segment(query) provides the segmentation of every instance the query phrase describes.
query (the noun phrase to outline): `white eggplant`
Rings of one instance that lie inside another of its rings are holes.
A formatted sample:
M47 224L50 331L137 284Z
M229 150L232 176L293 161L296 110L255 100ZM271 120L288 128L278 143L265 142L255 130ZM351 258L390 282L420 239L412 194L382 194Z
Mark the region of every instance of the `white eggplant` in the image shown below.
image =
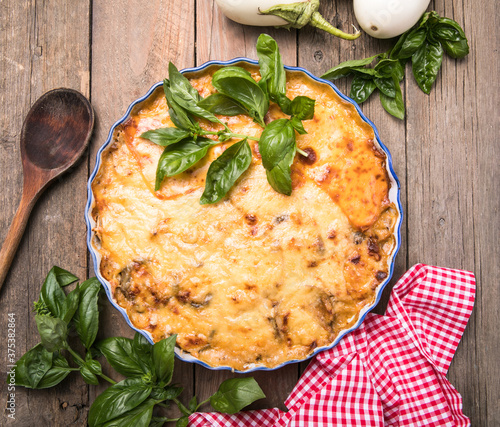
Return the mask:
M230 19L241 24L257 26L281 26L287 28L301 28L309 24L326 31L336 36L344 39L353 40L360 36L359 30L354 34L345 33L334 27L318 12L319 6L319 0L215 0L218 6L225 15Z
M403 33L412 27L419 19L428 7L430 0L354 0L354 12L357 20L362 29L373 37L383 39L395 37Z

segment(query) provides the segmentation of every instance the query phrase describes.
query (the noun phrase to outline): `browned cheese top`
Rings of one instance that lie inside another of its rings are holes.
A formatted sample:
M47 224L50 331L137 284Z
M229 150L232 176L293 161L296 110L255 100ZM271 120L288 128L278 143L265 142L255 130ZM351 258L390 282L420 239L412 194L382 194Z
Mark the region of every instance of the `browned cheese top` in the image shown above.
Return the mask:
M307 135L297 135L297 146L311 155L306 159L297 153L292 168L292 196L276 193L267 182L256 142L249 140L253 153L252 163L223 200L213 205L199 205L208 167L235 139L211 148L208 156L185 173L165 179L160 190L154 191L156 167L163 148L138 136L148 130L172 125L161 88L134 109L130 119L116 129L111 143L103 153L101 166L92 184L95 200L92 215L96 223L94 245L101 255L101 274L109 281L115 299L127 312L134 325L151 333L155 341L176 333L178 347L212 366L227 366L240 370L260 366L273 367L290 360L305 358L317 348L332 343L340 331L355 324L362 308L373 303L377 287L388 275L388 261L395 249L395 225L398 213L388 199L389 185L385 154L376 148L373 129L361 119L352 105L340 99L328 85L316 82L299 72L287 72L287 94L290 99L303 94L316 100L314 119L303 122ZM221 117L234 132L258 137L263 130L247 116ZM211 67L201 73L188 75L203 98L215 92L210 78L217 68ZM288 116L272 104L265 122ZM201 126L208 130L219 130L221 126L200 119ZM259 79L258 70L247 65L255 79Z

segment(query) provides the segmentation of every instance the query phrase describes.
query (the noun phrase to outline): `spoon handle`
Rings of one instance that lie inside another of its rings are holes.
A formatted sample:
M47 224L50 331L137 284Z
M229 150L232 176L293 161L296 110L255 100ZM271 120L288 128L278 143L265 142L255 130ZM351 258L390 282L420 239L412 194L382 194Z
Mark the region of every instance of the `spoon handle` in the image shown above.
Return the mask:
M33 191L28 191L24 188L21 200L4 242L0 251L0 291L1 289L10 267L19 244L24 232L32 209L38 197L39 193L33 194Z

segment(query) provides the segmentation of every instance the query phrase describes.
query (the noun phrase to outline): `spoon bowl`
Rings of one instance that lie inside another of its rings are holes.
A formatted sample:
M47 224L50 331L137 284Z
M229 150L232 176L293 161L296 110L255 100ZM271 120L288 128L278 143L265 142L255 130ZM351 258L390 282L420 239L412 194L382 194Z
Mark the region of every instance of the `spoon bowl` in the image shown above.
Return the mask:
M22 127L20 140L21 154L23 166L23 191L21 201L8 232L0 253L0 290L26 226L29 215L37 199L50 182L69 168L80 158L88 145L94 125L94 112L90 103L81 93L72 89L61 88L49 91L37 100L28 113Z

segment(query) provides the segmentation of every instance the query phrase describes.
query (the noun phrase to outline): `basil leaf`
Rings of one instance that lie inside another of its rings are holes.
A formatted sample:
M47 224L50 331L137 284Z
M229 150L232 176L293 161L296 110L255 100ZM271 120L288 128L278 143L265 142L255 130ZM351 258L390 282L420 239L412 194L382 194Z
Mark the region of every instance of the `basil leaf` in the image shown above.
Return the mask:
M97 376L92 372L91 371L89 367L85 364L86 365L82 365L80 369L80 373L87 384L96 385L100 384L99 383Z
M145 336L138 332L134 336L133 342L132 344L135 352L141 356L141 360L148 360L151 358L152 346Z
M375 67L375 69L378 73L380 77L375 76L378 78L385 78L390 77L394 75L400 80L404 77L404 69L402 64L399 60L389 59L384 59L379 62Z
M266 170L267 180L274 190L278 192L290 196L292 191L291 170L290 166L293 162L296 152L296 146L295 144L291 147L289 147L284 157L274 168L270 170Z
M291 101L291 103L284 109L282 108L283 112L289 115L296 117L301 120L309 120L313 118L314 114L315 100L305 96L298 96Z
M143 383L140 379L128 378L108 388L96 398L90 409L88 420L90 427L96 427L101 426L110 421L121 416L137 407L149 397L152 387Z
M45 349L41 342L27 352L17 361L14 369L15 371L15 384L29 388L37 388L42 379L50 369L52 365L53 354Z
M58 317L62 317L63 305L66 298L65 292L64 292L59 283L58 278L61 279L61 283L70 284L66 281L71 280L67 275L60 272L70 273L57 267L53 267L49 272L42 286L40 293L40 301L43 302L53 316Z
M391 52L391 56L396 57L402 59L410 58L416 51L426 40L426 33L425 29L413 29L407 36L399 48L399 50L396 54L392 53ZM396 49L396 46L393 51Z
M77 277L68 271L56 266L52 266L54 267L50 270L54 272L57 281L61 287L64 287L77 281L78 279Z
M207 173L205 189L200 200L200 204L211 204L216 203L222 199L240 176L247 170L251 163L252 159L252 155L250 147L246 139L243 139L228 148L211 164Z
M115 418L111 421L107 422L102 425L104 427L126 427L137 426L137 427L154 425L156 424L151 424L153 409L157 402L156 400L152 399L148 399L131 410L120 416ZM158 425L163 426L164 422Z
M366 101L370 96L373 92L375 90L376 86L373 80L364 79L357 76L355 76L352 81L351 85L350 94L349 96L356 102L360 104Z
M168 422L168 418L164 417L152 417L151 421L150 419L149 427L163 427L166 422Z
M466 56L469 52L469 48L468 43L466 39L456 42L445 40L441 40L442 46L446 52L449 56L455 59L460 59Z
M196 89L192 86L187 78L183 74L178 71L174 64L170 62L169 65L169 77L171 94L176 103L195 116L203 118L212 122L220 123L219 119L217 118L211 113L198 105L198 102L202 100L202 98Z
M155 187L155 191L159 190L165 177L173 176L185 171L206 156L207 153L210 146L217 144L219 142L206 138L199 138L195 141L194 139L187 139L175 144L166 147L161 155L157 166Z
M215 410L223 413L234 414L255 401L266 397L259 386L255 379L251 377L245 378L235 378L224 381L219 387L218 391L214 395L210 397L210 403Z
M75 289L67 295L62 307L62 319L67 323L69 323L75 314L78 308L80 296L80 288L78 284Z
M98 343L97 347L102 353L113 368L120 373L129 377L141 377L145 374L151 374L152 372L151 361L149 356L137 351L131 339L120 337L110 337Z
M197 398L196 396L193 396L190 401L188 407L189 409L193 414L196 410L198 405Z
M173 335L169 337L161 340L153 345L152 356L154 366L158 381L165 383L167 385L171 382L174 368L174 351L177 335Z
M354 69L368 65L370 65L373 61L378 55L373 56L368 58L357 60L346 61L332 68L322 75L321 78L330 80L342 78L347 76L352 73Z
M395 90L395 97L389 97L382 92L380 92L380 98L382 105L386 111L397 118L403 120L405 115L405 111L404 104L400 87L397 77L393 76L393 82Z
M42 345L51 353L60 349L64 346L67 336L68 331L67 324L61 319L52 317L45 315L36 315L35 318Z
M379 91L385 95L390 98L395 98L396 94L396 88L392 77L388 77L390 78L381 78L383 79L376 78L373 80L376 86L379 90Z
M86 365L90 371L91 372L96 375L100 375L102 372L102 368L100 363L96 360L95 360L89 359L91 360L86 360ZM90 355L90 353L87 354Z
M266 80L270 98L281 106L282 104L287 104L287 101L283 102L283 98L286 98L286 73L282 61L278 46L275 40L267 34L261 34L258 39L256 47L259 60L261 78Z
M271 171L285 156L289 152L290 148L295 145L295 136L293 127L288 119L277 119L266 126L266 127L262 133L259 142L259 151L261 155L264 168Z
M81 284L80 289L80 303L74 321L77 332L85 348L90 349L96 338L99 325L98 299L101 286L96 277L89 279Z
M215 93L201 100L197 105L215 114L223 115L228 116L234 116L242 114L246 114L247 112L240 104L231 98L227 96L220 93Z
M169 107L169 114L170 118L176 127L181 129L188 130L194 130L196 127L195 123L185 109L180 106L175 100L172 94L170 87L170 82L168 79L164 79L163 83L163 87L167 103Z
M187 427L189 424L189 418L188 416L184 416L179 419L178 419L176 423L176 427Z
M46 373L35 388L39 389L43 389L52 387L58 384L64 380L69 374L72 370L69 365L67 360L63 356L59 355L53 360L52 366Z
M167 127L165 128L161 128L154 130L150 130L145 132L140 135L141 138L145 138L158 145L163 146L167 146L178 142L192 134L188 130L171 127Z
M429 42L423 44L412 56L412 67L414 76L420 88L427 94L429 94L432 86L436 78L442 63L443 51L441 44L437 43L433 43L428 41Z
M466 36L463 30L457 22L448 18L439 18L438 23L433 30L432 35L442 43L442 46L448 55L453 58L462 58L469 53L469 48Z
M304 128L301 120L296 116L295 116L290 119L290 123L295 130L300 134L303 135L303 134L307 134L307 132Z
M225 67L217 71L212 78L212 85L221 93L235 100L243 106L254 120L263 127L265 128L264 117L268 110L269 106L269 101L265 93L253 78L249 72L240 67Z

